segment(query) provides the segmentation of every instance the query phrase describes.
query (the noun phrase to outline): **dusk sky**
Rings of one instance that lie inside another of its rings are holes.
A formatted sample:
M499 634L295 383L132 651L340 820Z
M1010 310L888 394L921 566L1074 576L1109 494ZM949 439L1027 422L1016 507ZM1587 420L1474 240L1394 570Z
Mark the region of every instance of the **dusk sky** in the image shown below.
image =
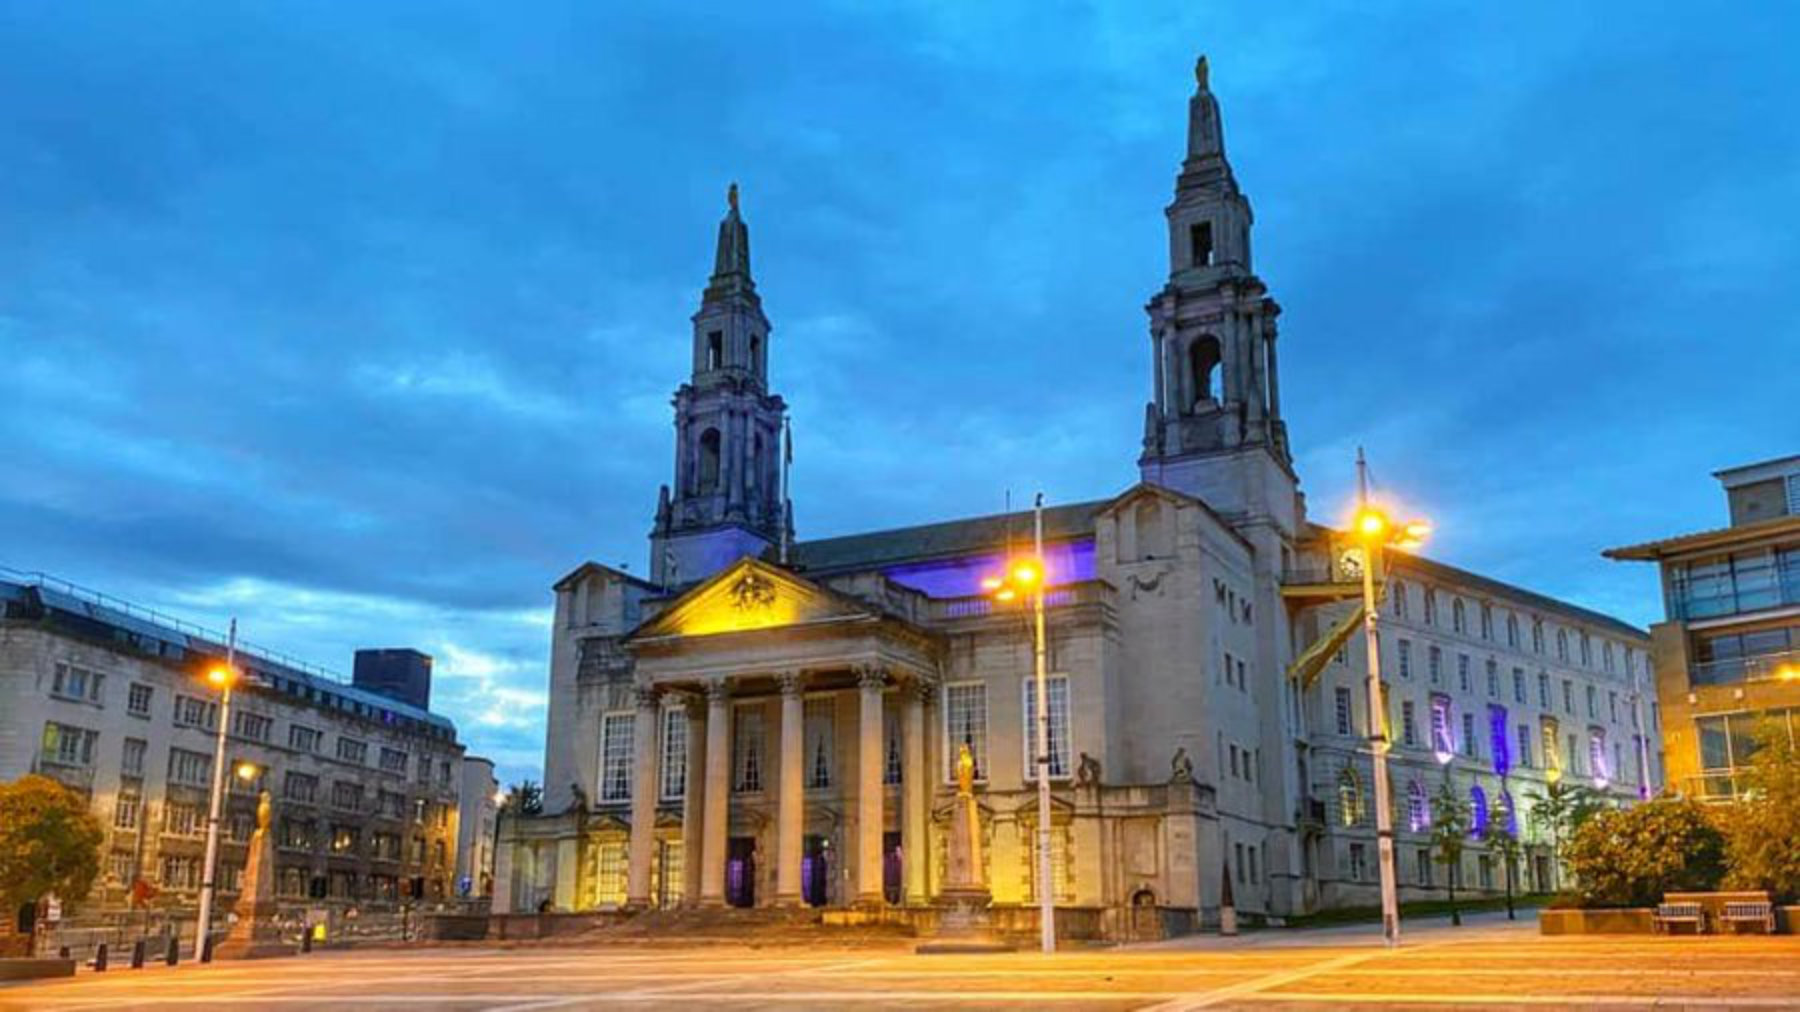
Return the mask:
M1150 382L1145 303L1167 276L1163 213L1180 159L1195 55L1209 53L1232 163L1256 210L1256 267L1282 305L1282 403L1313 517L1339 517L1362 443L1383 489L1436 521L1431 556L1647 625L1662 614L1651 568L1602 560L1603 548L1725 523L1713 470L1800 451L1800 63L1796 4L962 3L907 4L55 3L0 0L0 447L0 566L47 573L220 629L235 614L247 638L347 673L355 646L415 646L437 657L434 703L509 780L538 775L553 582L587 558L646 572L646 533L672 458L670 395L688 372L689 332L731 180L739 181L771 336L772 381L793 411L797 524L807 538L992 512L1040 487L1053 503L1105 497L1132 483Z

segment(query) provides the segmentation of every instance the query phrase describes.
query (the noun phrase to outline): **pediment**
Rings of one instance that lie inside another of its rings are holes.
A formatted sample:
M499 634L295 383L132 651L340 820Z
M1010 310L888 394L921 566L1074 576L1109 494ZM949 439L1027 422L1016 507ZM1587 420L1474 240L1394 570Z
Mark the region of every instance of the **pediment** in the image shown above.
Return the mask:
M748 556L689 590L631 634L632 641L671 637L698 637L847 619L868 618L872 613L855 602L774 565Z

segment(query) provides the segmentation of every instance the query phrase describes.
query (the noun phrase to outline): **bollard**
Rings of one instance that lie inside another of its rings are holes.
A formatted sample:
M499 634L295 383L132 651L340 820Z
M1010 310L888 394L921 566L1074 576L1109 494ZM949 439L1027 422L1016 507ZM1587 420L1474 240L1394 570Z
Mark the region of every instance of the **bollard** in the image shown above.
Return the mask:
M211 963L213 956L213 939L210 934L204 939L199 956L199 961L203 963Z
M301 954L311 953L312 948L312 934L310 925L303 925L301 945Z
M146 943L144 939L139 939L134 943L131 958L131 969L142 969L145 963L146 949Z
M166 955L166 964L170 966L178 965L179 961L179 940L177 935L171 934L168 939L168 943Z
M58 953L59 958L63 960L69 960L71 957L71 950L69 946L65 945L59 948Z
M108 945L104 942L100 942L97 947L93 961L93 969L97 972L105 972L108 967Z

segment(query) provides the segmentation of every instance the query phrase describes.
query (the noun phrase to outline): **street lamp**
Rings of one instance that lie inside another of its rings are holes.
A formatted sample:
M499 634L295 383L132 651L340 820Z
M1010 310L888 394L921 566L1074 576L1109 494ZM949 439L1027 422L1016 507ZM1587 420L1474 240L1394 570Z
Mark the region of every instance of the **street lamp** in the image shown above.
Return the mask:
M1038 805L1038 881L1041 950L1046 954L1055 952L1053 860L1052 853L1050 770L1051 761L1049 740L1050 706L1047 694L1045 596L1047 580L1044 563L1043 538L1043 495L1040 491L1034 501L1034 553L1029 559L1007 560L1005 575L983 579L982 585L998 602L1011 602L1024 593L1031 596L1034 621L1034 664L1036 713L1035 744Z
M1431 528L1421 519L1398 524L1368 501L1366 461L1358 448L1358 510L1352 527L1363 548L1362 578L1369 707L1369 725L1378 833L1378 855L1384 940L1389 947L1399 945L1400 932L1390 786L1387 768L1387 753L1390 746L1386 724L1377 636L1378 612L1375 591L1375 575L1384 547L1414 548L1423 543Z
M210 668L206 674L206 681L221 691L221 701L216 730L216 739L202 880L196 936L196 958L204 962L211 960L210 932L215 895L220 823L226 771L226 741L232 689L238 678L235 661L236 620L230 623L225 664Z

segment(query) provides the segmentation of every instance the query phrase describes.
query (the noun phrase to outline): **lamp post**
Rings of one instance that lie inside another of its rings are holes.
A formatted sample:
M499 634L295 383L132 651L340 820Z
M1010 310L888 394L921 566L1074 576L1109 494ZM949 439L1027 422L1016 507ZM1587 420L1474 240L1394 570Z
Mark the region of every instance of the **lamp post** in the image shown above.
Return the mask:
M1047 664L1045 598L1047 579L1043 557L1043 495L1040 491L1034 501L1034 554L1030 560L1008 560L1005 575L984 580L982 586L1002 602L1010 602L1023 593L1031 595L1034 625L1035 758L1038 808L1037 851L1041 950L1046 954L1055 952L1055 918L1052 850L1050 768L1050 708L1047 692Z
M1369 504L1366 461L1358 448L1358 507L1353 528L1363 547L1362 584L1367 665L1369 733L1375 791L1378 841L1378 858L1384 941L1389 947L1399 945L1400 933L1390 782L1387 767L1387 753L1390 746L1385 719L1385 701L1381 678L1375 576L1383 547L1414 547L1421 543L1430 528L1421 520L1398 525Z
M208 682L221 690L221 702L217 726L203 871L196 936L196 958L210 962L211 952L209 941L215 895L220 823L225 780L226 742L232 687L236 680L235 657L236 622L234 617L229 628L226 663L222 666L210 669L206 675Z

